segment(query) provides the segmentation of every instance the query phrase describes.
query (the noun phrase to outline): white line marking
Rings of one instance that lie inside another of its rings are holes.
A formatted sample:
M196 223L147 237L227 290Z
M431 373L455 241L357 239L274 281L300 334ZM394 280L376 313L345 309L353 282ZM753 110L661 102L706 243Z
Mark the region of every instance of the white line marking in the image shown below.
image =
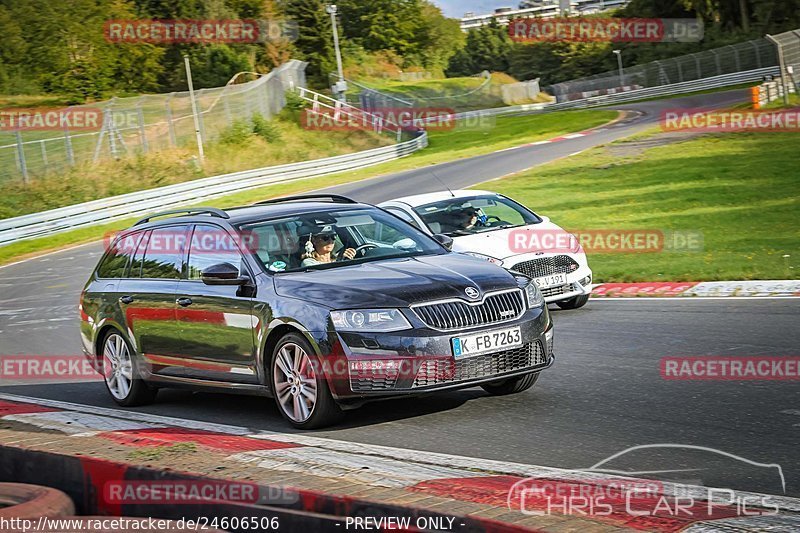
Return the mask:
M582 137L586 135L587 134L581 133L575 133L573 134L564 135L563 138L565 139L570 139Z
M0 265L0 269L9 267L44 257L61 253L73 250L95 244L103 242L103 238L98 240L81 244L66 248L55 250L21 260L3 265Z
M45 429L56 430L71 435L92 435L100 432L139 429L148 429L158 427L165 427L164 425L146 424L93 414L70 411L56 411L52 412L16 414L3 416L3 420L11 420Z

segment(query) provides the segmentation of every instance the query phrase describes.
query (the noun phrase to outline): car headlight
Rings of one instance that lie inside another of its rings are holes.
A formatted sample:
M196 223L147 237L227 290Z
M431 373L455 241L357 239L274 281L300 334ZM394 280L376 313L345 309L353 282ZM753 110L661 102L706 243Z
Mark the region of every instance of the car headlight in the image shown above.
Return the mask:
M502 260L487 255L474 252L463 252L464 254L486 260L490 262L499 266L502 266L503 262Z
M369 332L387 332L410 329L411 325L399 309L358 309L356 310L347 310L331 311L330 315L335 328L340 331Z
M526 285L525 288L526 297L528 302L528 307L531 308L539 307L544 305L544 298L541 292L536 284L532 281Z

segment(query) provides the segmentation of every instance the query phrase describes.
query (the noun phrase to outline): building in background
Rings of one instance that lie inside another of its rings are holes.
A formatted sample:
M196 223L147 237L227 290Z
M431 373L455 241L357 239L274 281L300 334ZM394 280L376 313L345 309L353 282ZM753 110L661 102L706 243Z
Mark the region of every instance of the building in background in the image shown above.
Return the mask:
M630 0L523 0L518 8L504 7L498 8L489 14L477 15L472 12L465 13L460 20L460 26L463 31L489 24L493 19L503 25L516 18L533 17L550 18L563 15L586 15L614 9L624 6Z

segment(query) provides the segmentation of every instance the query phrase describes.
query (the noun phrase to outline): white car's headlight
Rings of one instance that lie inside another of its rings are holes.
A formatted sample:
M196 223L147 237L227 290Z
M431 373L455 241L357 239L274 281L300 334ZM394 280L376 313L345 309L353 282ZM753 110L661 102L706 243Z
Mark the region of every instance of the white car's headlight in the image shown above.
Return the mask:
M411 328L411 325L399 309L364 309L331 311L330 315L335 328L340 331L369 332L389 332L402 330Z
M489 261L490 262L499 266L503 266L503 261L499 259L487 255L474 252L462 252L462 253Z
M532 280L525 288L526 297L528 302L528 307L531 308L539 307L544 305L544 298L541 292L536 284Z

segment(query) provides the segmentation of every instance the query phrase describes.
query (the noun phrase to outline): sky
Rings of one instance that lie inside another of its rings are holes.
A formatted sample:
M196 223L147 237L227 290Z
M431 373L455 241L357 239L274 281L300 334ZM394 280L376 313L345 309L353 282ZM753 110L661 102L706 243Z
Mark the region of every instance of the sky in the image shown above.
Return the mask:
M432 0L434 4L440 7L447 17L461 18L465 12L471 11L477 14L484 14L492 12L495 8L502 7L518 7L519 0L510 1L498 0Z

